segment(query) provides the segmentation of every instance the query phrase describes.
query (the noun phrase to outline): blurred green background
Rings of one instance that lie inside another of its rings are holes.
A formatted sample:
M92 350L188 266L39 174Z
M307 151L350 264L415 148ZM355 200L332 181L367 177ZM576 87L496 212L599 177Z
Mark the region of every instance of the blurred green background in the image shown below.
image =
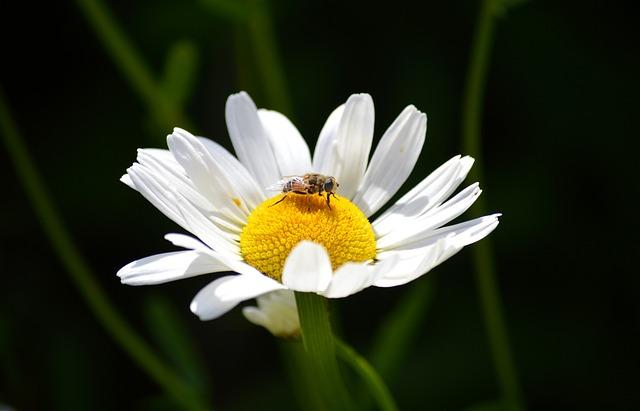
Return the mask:
M179 375L207 396L217 410L302 409L287 370L288 349L264 330L248 323L237 309L217 320L203 323L187 310L191 297L213 277L205 276L153 287L123 287L114 274L124 263L173 248L161 237L178 228L118 179L134 160L137 147L162 147L171 126L184 126L231 147L223 119L226 96L244 88L260 106L278 109L289 115L312 147L328 114L354 92L369 92L376 103L376 140L405 105L412 103L429 115L427 143L406 188L461 150L461 105L470 50L479 4L473 1L408 3L259 1L229 2L205 1L107 2L110 13L161 89L160 95L145 96L105 48L82 6L93 2L4 2L2 7L0 83L3 97L67 227L109 298L132 326ZM630 410L639 408L640 284L637 274L638 234L637 127L640 61L637 45L637 18L624 3L531 1L510 8L497 20L483 111L484 194L489 210L503 212L500 227L491 235L504 311L517 372L528 409ZM19 410L168 410L179 406L111 339L77 291L36 217L5 148L0 153L0 172L3 177L0 267L0 402ZM334 316L345 339L367 357L377 336L392 333L388 316L412 294L422 302L405 314L417 318L406 344L393 360L393 371L384 375L401 409L450 410L490 409L500 395L477 296L470 249L408 286L369 290L336 303ZM148 102L180 108L158 115ZM279 61L282 85L269 72Z

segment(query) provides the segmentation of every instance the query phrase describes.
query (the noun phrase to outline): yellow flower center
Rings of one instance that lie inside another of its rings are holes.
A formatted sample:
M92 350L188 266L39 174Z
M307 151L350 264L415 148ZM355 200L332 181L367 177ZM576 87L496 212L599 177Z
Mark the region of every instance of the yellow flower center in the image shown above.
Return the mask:
M309 240L323 245L328 253L334 270L347 262L362 262L374 259L376 255L376 245L375 236L368 220L358 207L343 197L331 198L331 209L327 206L325 197L314 195L299 195L291 193L282 201L275 205L284 195L280 194L260 204L250 215L240 237L240 245L241 253L245 261L269 277L280 281L285 260L294 246L303 240Z

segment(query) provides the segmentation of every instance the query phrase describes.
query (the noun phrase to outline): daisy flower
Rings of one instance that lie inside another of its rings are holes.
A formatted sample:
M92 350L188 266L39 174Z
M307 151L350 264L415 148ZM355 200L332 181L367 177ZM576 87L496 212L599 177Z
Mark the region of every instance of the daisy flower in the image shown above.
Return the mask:
M183 250L155 255L132 262L117 273L123 283L133 285L157 284L203 274L230 271L236 273L217 278L197 293L189 308L204 321L217 318L245 300L258 299L258 307L245 307L244 314L252 322L266 327L275 334L296 334L298 320L292 291L311 292L330 298L347 297L370 286L387 287L402 285L418 278L468 245L485 237L497 226L499 213L453 225L443 226L466 211L482 192L476 182L449 198L465 178L473 163L473 158L455 156L434 171L373 221L368 220L400 189L415 165L424 143L427 124L426 116L409 104L386 130L369 161L374 129L374 104L369 94L355 94L331 113L321 131L312 157L305 141L292 123L281 113L257 108L247 93L242 92L228 97L226 108L226 122L236 156L215 142L176 128L167 140L169 150L139 148L137 159L121 180L140 193L164 214L193 235L167 234L166 239ZM308 172L335 177L340 186L329 206L323 196L290 194L268 192L266 188L287 176L300 176Z

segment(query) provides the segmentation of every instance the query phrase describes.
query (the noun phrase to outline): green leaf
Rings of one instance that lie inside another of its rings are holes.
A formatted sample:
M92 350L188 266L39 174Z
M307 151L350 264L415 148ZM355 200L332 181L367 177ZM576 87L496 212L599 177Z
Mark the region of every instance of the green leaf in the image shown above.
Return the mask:
M190 41L184 39L173 44L168 52L165 64L164 71L160 86L167 98L173 100L177 106L183 106L191 95L193 91L199 63L199 56L196 46Z

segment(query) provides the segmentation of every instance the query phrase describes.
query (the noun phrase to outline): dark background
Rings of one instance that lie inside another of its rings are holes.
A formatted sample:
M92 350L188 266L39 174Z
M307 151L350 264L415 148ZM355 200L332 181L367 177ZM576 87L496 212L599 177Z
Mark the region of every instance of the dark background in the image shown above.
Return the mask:
M481 182L490 210L504 213L499 228L492 234L502 298L518 372L529 409L638 410L639 333L638 224L638 81L637 16L619 2L531 1L510 9L498 22L488 77L483 119L485 178ZM154 347L159 346L153 306L171 312L210 379L210 395L217 410L298 409L281 357L282 346L264 330L246 322L238 308L216 321L202 323L187 310L190 300L211 275L153 287L121 286L114 272L133 259L173 249L161 236L178 228L118 179L134 159L136 147L162 147L169 129L156 121L102 46L75 2L2 2L0 84L20 131L70 232L117 308ZM400 3L277 1L269 5L292 108L288 113L312 147L326 116L353 92L369 92L376 103L376 140L405 105L412 103L430 116L427 143L407 187L416 183L435 167L461 151L461 99L478 4L469 1ZM20 410L125 409L172 409L160 388L130 360L99 324L71 282L33 212L5 149L0 152L0 174L3 178L0 232L0 401ZM338 303L344 337L364 354L386 315L417 283L432 282L433 299L391 388L402 409L463 410L499 397L476 292L469 248L415 283L391 289L371 289ZM224 101L229 94L246 88L260 107L269 105L242 29L196 2L109 2L112 13L155 74L161 73L168 48L178 40L190 40L199 54L198 71L185 109L200 133L230 146L224 123Z

